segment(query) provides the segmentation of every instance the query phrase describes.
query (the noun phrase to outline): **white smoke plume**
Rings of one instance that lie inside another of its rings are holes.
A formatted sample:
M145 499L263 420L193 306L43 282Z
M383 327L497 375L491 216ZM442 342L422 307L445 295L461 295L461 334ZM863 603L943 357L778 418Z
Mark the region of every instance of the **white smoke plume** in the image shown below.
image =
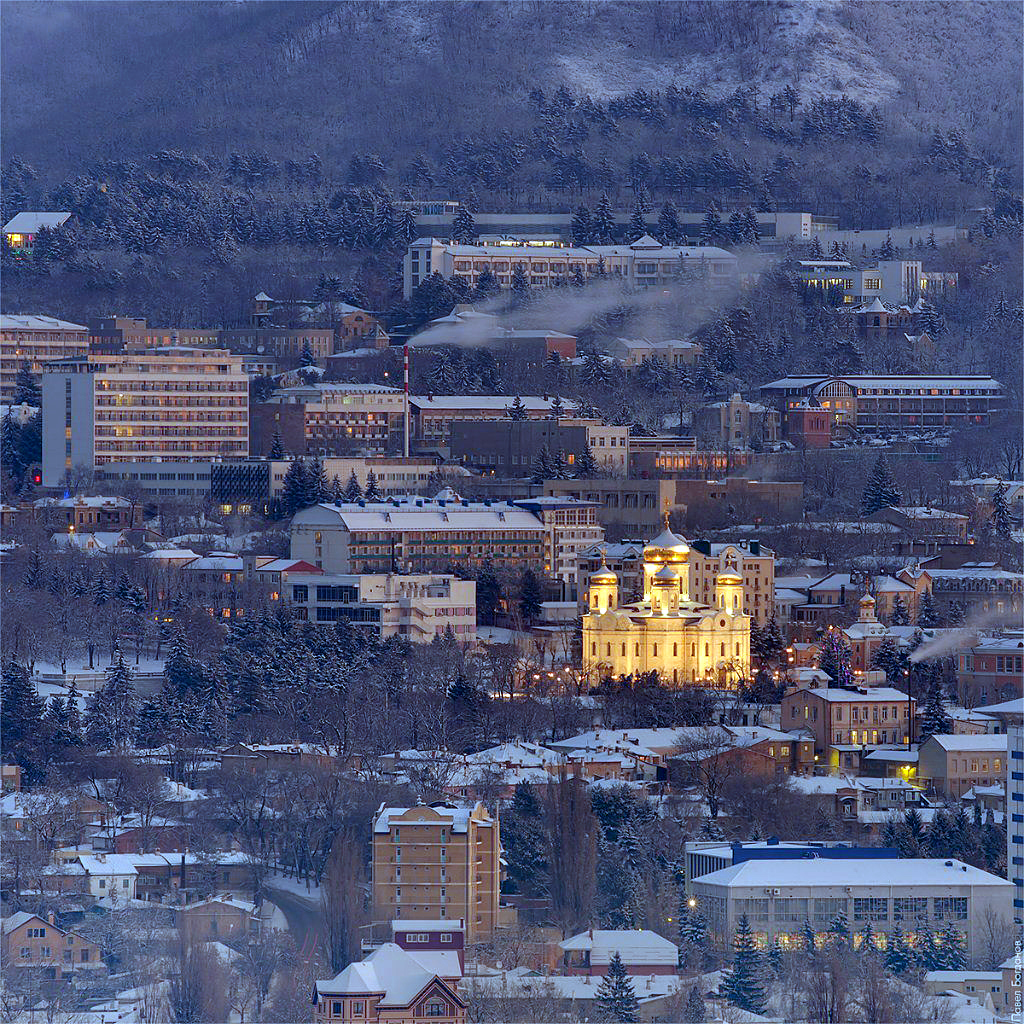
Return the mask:
M1015 624L1012 616L1002 612L984 612L971 618L963 627L945 631L931 640L923 644L909 656L909 661L913 663L938 658L970 646L977 644L981 629Z

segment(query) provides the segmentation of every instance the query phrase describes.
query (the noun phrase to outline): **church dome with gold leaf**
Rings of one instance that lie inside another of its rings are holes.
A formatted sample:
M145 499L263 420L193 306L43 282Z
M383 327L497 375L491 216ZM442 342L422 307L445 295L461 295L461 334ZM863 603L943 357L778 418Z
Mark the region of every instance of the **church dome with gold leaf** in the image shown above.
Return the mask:
M690 548L685 540L672 532L669 527L669 515L666 511L664 518L664 530L644 547L644 561L650 563L686 563L689 558Z

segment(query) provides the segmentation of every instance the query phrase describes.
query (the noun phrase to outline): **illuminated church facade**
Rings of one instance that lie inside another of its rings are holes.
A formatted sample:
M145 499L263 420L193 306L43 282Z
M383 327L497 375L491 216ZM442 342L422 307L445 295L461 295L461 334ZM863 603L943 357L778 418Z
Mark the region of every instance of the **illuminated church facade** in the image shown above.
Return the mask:
M665 531L644 547L643 560L643 597L637 602L620 604L618 576L604 565L589 577L586 599L587 611L582 620L583 670L591 685L606 677L614 678L656 671L664 682L677 685L694 684L735 690L750 674L750 639L751 617L744 612L743 581L737 573L726 571L716 577L713 606L691 600L689 592L689 547L685 540L670 531L666 515Z

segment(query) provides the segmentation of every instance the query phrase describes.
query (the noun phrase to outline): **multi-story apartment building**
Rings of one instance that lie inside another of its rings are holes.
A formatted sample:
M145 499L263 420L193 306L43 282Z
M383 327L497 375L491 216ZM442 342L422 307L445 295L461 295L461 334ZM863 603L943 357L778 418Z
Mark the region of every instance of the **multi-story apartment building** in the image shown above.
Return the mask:
M807 730L814 736L815 758L832 769L851 769L856 767L854 755L864 747L890 744L908 746L912 739L916 704L915 698L893 688L881 686L855 688L824 687L798 688L785 693L781 703L780 727L786 731Z
M18 372L26 362L35 376L41 375L44 364L49 361L86 356L89 351L89 332L87 327L47 316L2 314L0 318L0 400L9 401L13 397L15 380Z
M236 353L254 353L286 359L298 360L307 349L320 364L335 351L335 333L333 329L304 326L299 328L271 327L250 327L220 330L218 334L218 343Z
M725 448L747 447L775 442L778 436L779 424L779 413L775 408L744 400L739 393L733 393L729 399L710 404L697 411L694 426L701 437Z
M80 533L92 533L106 531L116 532L137 527L142 524L143 512L142 504L120 497L90 496L80 496L58 499L41 499L34 503L36 518L44 518L53 529L60 526L67 530Z
M1010 705L1009 712L1011 720L1007 727L1009 768L1007 775L1006 823L1007 843L1006 859L1009 880L1014 884L1014 919L1019 925L1024 919L1024 728L1021 721L1022 712L1019 701Z
M849 305L877 303L884 313L886 304L912 305L922 298L940 297L957 285L957 273L924 272L921 260L887 260L865 269L855 269L848 260L798 260L797 276L808 290L820 292L838 304Z
M758 944L770 946L777 940L786 948L800 947L803 926L808 920L816 932L823 935L838 915L844 914L852 932L859 933L870 923L875 934L888 935L898 925L912 945L923 926L934 934L952 926L961 934L964 951L969 961L983 954L985 921L1006 918L1011 909L1012 885L1004 879L954 859L878 857L875 851L851 850L847 856L782 858L752 856L693 879L689 890L708 923L709 937L718 948L729 948L739 918L745 914Z
M163 459L201 462L217 457L239 457L248 455L248 381L238 358L223 350L176 347L164 347L105 356L96 355L50 363L43 374L43 483L56 487L72 467L98 468L110 462L156 462Z
M604 531L596 517L597 503L571 498L547 496L515 501L513 505L532 513L544 526L544 571L561 582L563 600L575 599L579 554L603 539Z
M1005 701L1024 696L1024 639L1019 632L1001 636L980 637L971 646L957 654L957 680L959 696L970 707L998 701Z
M320 383L315 385L287 388L274 394L269 401L251 406L252 452L258 455L269 455L276 434L280 436L285 451L290 455L320 454L329 455L355 454L361 450L378 453L401 450L405 399L401 390L377 384Z
M506 419L456 420L451 423L449 445L450 457L478 470L499 477L523 478L531 475L539 451L546 447L551 454L561 451L571 471L581 454L589 447L602 471L618 476L625 476L628 468L629 448L629 426L606 425L599 420L569 418L557 419L510 420Z
M282 591L298 618L320 624L346 620L372 631L384 640L397 634L415 643L426 643L450 630L459 643L473 643L476 638L476 583L472 580L462 580L452 575L434 574L403 575L388 573L358 575L330 573L290 573Z
M509 503L464 501L456 497L432 499L396 499L376 503L332 505L322 504L305 509L293 516L291 532L291 557L307 561L330 572L351 573L389 572L395 564L412 573L443 572L453 565L478 567L489 561L497 568L518 571L525 568L543 571L548 531L544 524L530 512Z
M44 980L65 980L82 971L101 971L105 969L99 946L75 932L64 930L56 926L53 914L46 919L25 911L19 911L4 919L0 931L0 945L6 965L17 971L28 970L39 971Z
M1006 733L962 734L933 734L920 745L918 763L918 781L937 795L958 799L975 786L1003 786L1006 778L1008 741Z
M759 626L764 626L774 614L774 579L775 559L774 552L756 540L733 543L719 543L697 540L691 542L689 558L690 592L692 600L709 605L713 605L717 578L723 573L730 572L740 576L743 583L743 611Z
M632 536L652 536L659 532L665 512L685 512L685 507L679 504L676 497L676 482L670 480L606 478L589 479L576 478L563 480L547 480L544 485L545 494L560 497L570 497L599 504L598 520L607 528L614 526L626 531Z
M908 566L898 572L897 577L915 590L917 596L930 589L937 606L946 613L954 603L969 615L987 613L1010 617L1018 616L1024 603L1024 574L1003 569L996 562L964 562L959 568L924 568L916 564Z
M406 808L381 806L373 824L371 880L373 915L376 921L460 918L464 921L467 945L489 938L497 926L500 884L502 879L500 829L497 817L492 817L482 803L474 806L424 805Z
M450 442L452 424L459 421L500 420L508 419L508 411L515 401L512 396L458 395L410 396L411 425L413 437L421 448L437 448L447 450ZM528 420L553 418L554 397L519 396L519 400ZM572 415L576 408L573 402L563 401L563 415Z
M879 376L857 375L838 377L826 375L794 375L765 384L760 389L762 397L775 404L780 411L784 436L788 436L790 410L805 410L807 401L813 401L828 413L833 433L851 428L868 433L884 433L968 425L987 425L1003 405L1004 389L1000 382L985 375L899 375Z
M600 273L620 279L634 287L647 287L674 281L685 275L696 277L714 287L734 282L737 271L737 256L720 248L707 246L665 246L648 234L629 244L592 246L564 245L553 241L527 242L510 239L481 244L464 244L423 237L411 242L404 260L404 295L407 300L419 284L433 273L440 273L444 278L459 277L471 286L478 284L480 273L489 271L502 289L509 288L517 271L521 270L531 287L545 287L580 276L586 279Z
M96 318L89 320L89 331L90 351L103 354L111 354L131 349L171 346L218 346L219 332L217 328L179 328L150 326L145 319L141 319L115 316Z

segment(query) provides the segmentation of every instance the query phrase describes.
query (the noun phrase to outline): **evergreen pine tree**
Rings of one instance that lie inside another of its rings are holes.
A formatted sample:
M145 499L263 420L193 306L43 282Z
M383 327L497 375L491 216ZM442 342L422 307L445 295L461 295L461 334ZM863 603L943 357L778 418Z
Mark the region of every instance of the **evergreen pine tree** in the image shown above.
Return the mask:
M829 931L833 944L838 947L845 948L849 947L851 939L851 935L849 923L845 912L839 912L829 925Z
M533 481L539 483L552 478L553 466L553 462L551 454L545 443L538 451L532 467Z
M768 948L765 956L766 962L766 966L773 976L777 978L781 976L783 972L785 963L784 956L784 952L777 937Z
M513 271L511 279L511 289L515 295L521 299L526 296L530 289L530 285L523 266L521 263L517 263Z
M289 517L307 507L306 500L308 493L306 464L302 458L295 458L291 462L285 474L280 495L280 502L284 514Z
M343 501L344 490L337 474L334 474L331 481L330 493L332 502L337 503Z
M515 421L522 421L528 418L527 411L519 395L516 395L511 405L506 408L506 413L509 419Z
M739 919L733 941L733 960L732 969L722 985L722 989L729 1002L751 1013L762 1014L766 1005L765 972L763 958L754 941L747 915L743 914Z
M934 233L934 230L930 230L927 242L927 248L930 255L933 255L937 253L937 245Z
M709 951L706 919L696 905L691 906L685 891L681 891L679 906L679 923L678 932L680 965L701 969Z
M886 240L879 249L878 256L879 260L886 261L896 260L897 256L897 251L890 234L887 234Z
M948 714L946 697L939 670L935 665L929 675L928 686L919 713L920 742L935 734L946 734L952 731L952 722Z
M914 952L914 959L919 967L925 972L940 969L941 957L936 942L935 936L927 920L923 920L918 924Z
M846 686L850 684L852 676L850 666L851 651L844 633L838 629L830 629L827 633L819 657L819 668L829 676L837 686Z
M963 934L951 923L941 933L939 950L942 963L940 969L955 971L966 970L968 965Z
M609 963L608 970L597 990L595 1002L607 1020L626 1024L639 1021L639 1006L632 983L628 976L619 952L616 952Z
M46 708L26 670L12 661L4 664L0 673L0 747L3 751L5 762L17 763L26 768L33 763L33 747L39 737L43 718Z
M560 447L555 452L551 462L551 479L562 480L568 478L568 466L564 452Z
M81 709L79 703L79 695L75 679L73 676L67 694L67 725L69 733L76 743L81 743L82 729Z
M285 457L285 451L282 438L279 430L275 429L268 455L269 459L280 460Z
M330 486L327 479L322 459L315 454L306 467L305 477L306 489L306 506L311 506L330 500Z
M501 601L502 595L501 585L489 559L481 567L477 575L476 588L477 611L482 622L487 625L493 625L496 613Z
M872 955L878 952L877 938L872 926L870 919L862 929L859 950L862 954Z
M614 241L615 229L615 222L610 200L607 194L602 194L599 200L592 219L590 233L593 245L608 245Z
M663 205L659 214L657 225L657 229L660 241L665 245L678 244L682 236L682 229L679 219L678 209L672 201L667 200Z
M353 469L347 482L343 494L343 500L348 503L352 503L357 502L363 498L363 490Z
M316 361L310 345L308 341L304 342L300 357L300 367L308 367L316 365Z
M0 424L0 464L16 484L20 484L26 467L21 455L20 440L21 429L19 424L14 420L8 410Z
M816 951L816 932L809 920L805 920L801 930L805 952L809 955L813 956Z
M571 223L571 231L572 241L577 245L586 245L592 241L592 220L590 212L587 206L581 203L574 214Z
M638 205L634 205L630 221L630 237L634 242L647 233L646 214L642 208Z
M695 984L691 987L684 1010L683 1019L684 1024L705 1024L706 1018L706 1010L704 1000Z
M909 625L909 613L906 604L898 594L893 601L891 619L892 625Z
M575 477L583 479L592 479L597 478L601 475L601 471L591 447L588 444L577 457L575 463Z
M861 515L866 517L885 507L898 506L901 500L901 495L893 479L884 455L879 455L868 479L863 495L861 505Z
M934 628L938 625L938 615L931 589L927 589L922 592L919 602L916 625L924 630Z
M123 749L132 745L139 706L138 696L132 681L132 672L125 663L120 650L115 648L116 662L106 670L106 680L103 687L93 695L87 706L85 721L86 740L90 745L105 748Z
M819 237L816 234L811 244L810 255L811 259L815 260L819 260L823 258L823 252Z
M526 569L521 575L519 585L519 606L520 612L525 622L530 623L538 616L541 610L543 595L541 584L536 574L530 569Z
M901 926L897 921L889 937L884 959L886 968L891 974L902 975L909 969L912 963L912 954Z
M1005 540L1009 540L1012 530L1012 522L1009 505L1007 501L1007 487L1005 482L1000 479L991 499L990 515L992 528L998 536Z
M478 238L478 233L473 216L466 206L461 206L452 222L452 238L459 243L466 244L474 242Z
M704 219L701 226L700 235L700 245L709 247L722 239L722 224L719 212L714 202L710 201L707 207Z
M23 361L18 370L15 377L13 394L11 400L12 405L26 404L37 408L41 407L41 392L39 384L32 372L28 361Z
M365 500L368 502L377 502L382 501L384 497L383 493L380 489L376 475L372 469L368 471L365 492Z

